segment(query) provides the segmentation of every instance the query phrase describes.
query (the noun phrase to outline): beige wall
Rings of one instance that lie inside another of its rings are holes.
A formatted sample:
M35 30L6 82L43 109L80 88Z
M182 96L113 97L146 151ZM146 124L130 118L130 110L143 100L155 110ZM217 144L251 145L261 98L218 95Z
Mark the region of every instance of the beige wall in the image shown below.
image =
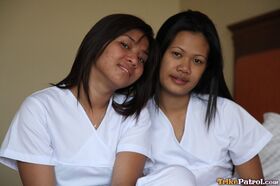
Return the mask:
M218 31L221 41L223 51L224 61L225 61L224 70L225 78L228 86L231 92L233 92L233 72L234 52L232 40L231 33L227 27L228 25L239 22L246 19L280 8L280 0L181 0L181 10L185 10L189 9L202 11L210 17L214 22Z
M181 10L190 8L201 10L210 16L215 22L221 37L226 62L225 67L226 79L229 86L232 87L232 73L233 53L232 44L229 31L226 28L227 25L246 18L275 9L280 7L280 0L238 0L234 1L214 0L137 0L82 0L84 1L64 0L57 1L53 0L46 1L30 0L0 0L0 107L0 143L2 141L14 114L25 97L35 91L45 87L51 82L56 82L62 79L69 71L77 49L84 35L97 20L106 15L119 12L127 13L131 13L141 17L152 25L156 31L162 22L171 15ZM0 185L11 185L15 186L20 185L16 172L0 165Z
M81 1L71 0L62 0L58 1L54 0L41 1L37 0L0 0L0 91L0 141L2 141L14 114L25 97L34 91L47 87L49 82L56 82L62 79L69 71L78 47L83 37L97 20L106 15L119 12L134 14L141 17L149 23L157 30L162 22L171 15L179 11L180 0L156 0L152 1L148 0L143 0L139 1L133 0L85 0ZM0 165L0 185L20 185L16 172Z

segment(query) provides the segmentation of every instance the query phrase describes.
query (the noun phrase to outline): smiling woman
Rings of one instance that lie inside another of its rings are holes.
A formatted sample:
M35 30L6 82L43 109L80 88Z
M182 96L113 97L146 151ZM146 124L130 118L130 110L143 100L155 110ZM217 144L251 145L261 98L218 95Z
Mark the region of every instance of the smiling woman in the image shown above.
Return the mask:
M147 59L147 51L149 44L148 40L143 33L139 30L131 30L120 36L114 40L110 43L96 62L96 65L93 66L91 74L93 79L97 78L101 86L106 86L111 87L113 91L120 88L127 87L138 79L142 75L144 68L144 64ZM98 75L103 74L108 81L108 83L101 79L105 78Z
M95 24L82 41L70 73L61 81L53 86L37 92L26 98L13 120L1 147L0 156L0 162L14 169L18 169L23 185L35 186L50 185L135 185L137 178L141 176L145 160L151 153L149 136L150 120L148 112L145 106L152 89L151 80L154 69L154 65L156 54L153 32L150 26L137 17L125 14L114 14L105 17ZM141 89L146 91L140 93Z

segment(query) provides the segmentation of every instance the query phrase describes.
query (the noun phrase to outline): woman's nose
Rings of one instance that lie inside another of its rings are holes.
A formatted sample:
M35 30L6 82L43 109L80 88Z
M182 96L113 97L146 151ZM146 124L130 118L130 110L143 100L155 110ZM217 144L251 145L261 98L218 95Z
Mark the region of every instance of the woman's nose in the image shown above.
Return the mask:
M190 74L191 72L191 62L189 60L185 60L181 62L177 67L177 71L179 71L183 73L187 73Z
M127 55L127 59L129 63L133 66L137 66L138 62L138 58L137 54L133 53L135 52L131 52L129 53L131 54Z

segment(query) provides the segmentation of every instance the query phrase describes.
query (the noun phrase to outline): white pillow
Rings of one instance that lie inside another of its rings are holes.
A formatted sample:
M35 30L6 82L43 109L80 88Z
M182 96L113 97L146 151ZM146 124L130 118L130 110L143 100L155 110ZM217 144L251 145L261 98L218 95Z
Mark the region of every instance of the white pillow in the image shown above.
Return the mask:
M262 164L263 171L265 179L268 180L280 180L280 114L270 112L264 114L264 119L263 126L273 134L273 136L271 140L263 149L259 154Z

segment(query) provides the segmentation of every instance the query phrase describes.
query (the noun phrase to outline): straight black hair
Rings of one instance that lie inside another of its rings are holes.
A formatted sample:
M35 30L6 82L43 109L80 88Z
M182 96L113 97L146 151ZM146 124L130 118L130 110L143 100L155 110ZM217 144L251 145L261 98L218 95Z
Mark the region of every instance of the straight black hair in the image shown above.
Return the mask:
M159 30L157 35L156 40L159 46L159 50L160 60L161 60L165 52L169 46L175 38L178 33L182 31L189 31L203 34L207 41L209 45L209 50L207 64L206 68L200 80L196 86L190 93L203 94L208 94L207 109L205 117L205 121L209 127L211 120L215 117L216 111L217 98L218 96L226 98L233 100L231 95L226 85L223 73L223 60L220 42L217 31L214 24L209 17L202 13L198 11L187 10L174 15L165 21ZM159 106L159 96L160 88L159 75L160 63L158 63L156 70L157 77L154 77L156 83L155 88L154 97L155 101Z
M149 42L148 58L144 65L144 71L142 75L138 80L128 87L117 90L116 93L125 95L126 98L123 103L112 102L112 106L116 112L126 117L133 115L137 117L139 116L141 110L145 105L150 96L152 89L152 84L151 80L155 67L154 63L156 59L157 54L155 41L153 37L154 36L152 28L141 19L135 16L127 14L113 14L105 17L100 20L92 27L83 40L79 48L70 73L62 80L58 83L53 85L63 89L69 89L77 85L78 91L77 99L80 100L80 89L83 88L88 102L92 108L89 95L89 78L92 65L96 63L97 60L107 46L117 37L133 29L137 29L144 33Z

